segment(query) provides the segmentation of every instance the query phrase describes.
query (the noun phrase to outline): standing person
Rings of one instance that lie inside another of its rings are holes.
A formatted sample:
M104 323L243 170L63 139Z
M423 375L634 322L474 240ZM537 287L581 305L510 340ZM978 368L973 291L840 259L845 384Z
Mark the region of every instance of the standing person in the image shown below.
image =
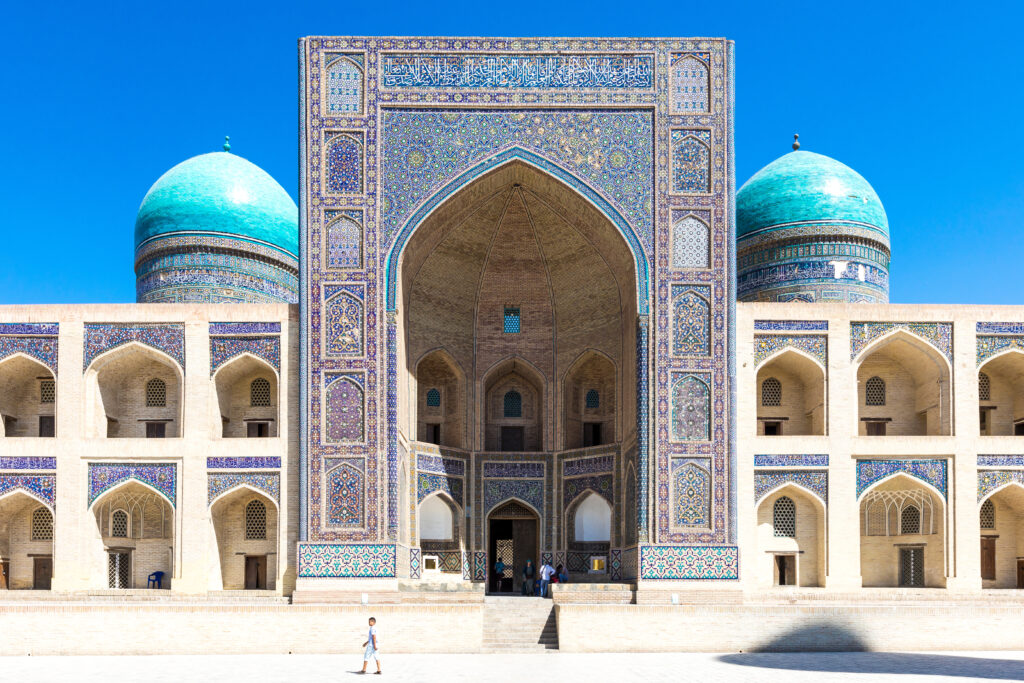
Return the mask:
M502 588L503 574L505 569L505 565L501 559L499 558L495 564L494 569L496 577L495 588L496 592L501 592L503 587Z
M382 674L379 647L379 643L377 635L376 622L375 618L371 617L368 621L369 625L368 640L362 645L365 647L364 658L361 674L365 674L368 662L372 657L376 663L377 669L376 674Z
M547 588L554 570L549 563L545 560L542 565L540 571L540 597L544 598L547 597Z
M527 596L532 595L533 591L533 585L535 573L535 569L531 559L527 559L524 567L522 573L523 580L522 585L522 595Z

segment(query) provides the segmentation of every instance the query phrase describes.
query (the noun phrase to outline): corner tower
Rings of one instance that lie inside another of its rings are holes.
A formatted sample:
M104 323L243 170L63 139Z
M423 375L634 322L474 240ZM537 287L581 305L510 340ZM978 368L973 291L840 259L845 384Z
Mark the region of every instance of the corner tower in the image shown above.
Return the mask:
M269 174L250 162L229 152L231 146L225 141L224 151L195 156L174 166L156 181L140 204L135 227L135 264L138 303L163 302L298 303L298 208L289 195Z
M799 141L794 141L794 150L762 168L743 185L737 194L737 293L740 301L866 302L888 303L890 247L888 221L880 199L869 183L854 170L830 157L799 149Z

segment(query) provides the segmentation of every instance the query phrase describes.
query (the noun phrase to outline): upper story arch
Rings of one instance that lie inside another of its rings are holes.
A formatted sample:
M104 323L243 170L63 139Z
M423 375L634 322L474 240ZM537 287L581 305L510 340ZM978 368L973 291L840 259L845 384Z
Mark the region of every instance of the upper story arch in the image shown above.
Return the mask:
M984 436L1024 436L1024 352L1016 348L1007 348L985 360L978 370L979 396L979 420L980 434Z
M800 349L792 347L784 347L763 360L755 369L756 375L757 435L825 435L827 422L826 389L826 369L818 359Z
M56 401L56 378L51 369L36 359L24 353L17 352L0 360L0 437L55 437Z

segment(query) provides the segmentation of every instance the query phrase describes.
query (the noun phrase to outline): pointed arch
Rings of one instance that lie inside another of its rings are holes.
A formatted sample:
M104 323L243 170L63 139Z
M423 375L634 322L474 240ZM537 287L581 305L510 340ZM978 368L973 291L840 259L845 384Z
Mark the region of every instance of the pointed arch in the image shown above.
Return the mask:
M691 269L707 269L711 267L710 261L711 249L711 230L709 225L703 218L691 213L684 216L672 224L671 235L672 239L671 250L672 268L680 270Z
M535 515L539 521L543 517L534 505L517 496L507 496L490 506L490 507L485 513L485 518L490 518L491 514L503 506L511 502L514 502L522 505Z
M943 509L946 507L946 499L944 493L929 482L905 471L894 472L878 480L873 482L862 491L857 497L858 502L863 501L867 494L888 482L901 478L905 479L910 485L918 485L925 489L939 500Z
M711 439L711 388L708 380L694 373L679 373L674 375L671 391L671 411L672 429L671 440L676 441L707 441Z
M24 496L41 505L47 508L51 513L55 515L55 506L48 501L44 499L34 492L22 486L15 486L0 493L0 501L20 495Z
M175 501L171 500L166 493L158 489L152 485L133 475L120 481L114 485L100 493L93 499L89 505L88 510L93 511L107 499L111 497L122 489L134 485L138 485L158 496L161 500L165 502L174 510L176 506Z
M184 381L184 369L177 360L166 352L156 347L137 340L132 340L127 342L111 347L96 355L85 369L85 374L98 373L107 365L122 358L126 358L135 353L140 353L173 369L177 374L178 382Z
M853 360L853 365L859 367L872 354L884 348L893 342L902 339L926 353L931 360L948 372L952 369L949 360L943 352L935 344L921 336L903 327L897 327L875 338L857 353Z
M792 346L784 346L773 351L769 354L755 366L755 373L777 359L788 354L793 354L809 361L821 372L823 376L827 373L827 369L820 359L817 358L806 351Z
M827 502L822 498L820 494L805 486L795 481L785 481L766 491L755 500L755 508L757 508L768 499L777 494L782 493L786 495L787 490L791 490L799 495L805 495L814 503L819 513L824 514L827 507Z
M364 422L364 394L362 386L349 375L339 375L330 382L325 389L324 412L324 441L330 443L359 443L365 439Z
M326 521L329 526L354 527L361 527L364 523L365 478L363 472L349 463L342 463L329 470L326 474L325 485Z
M254 494L264 499L269 500L274 509L279 511L280 507L278 502L273 493L260 488L253 484L248 482L239 482L219 493L208 503L208 509L212 509L228 499L236 497L240 493Z
M211 377L212 380L216 381L218 375L227 368L240 361L249 360L253 361L272 373L275 378L280 379L280 374L277 369L269 362L265 359L249 351L241 351L220 363L214 371Z
M978 501L979 512L982 505L997 494L1005 490L1013 488L1018 489L1020 494L1024 497L1024 483L1017 481L1007 481L985 493Z

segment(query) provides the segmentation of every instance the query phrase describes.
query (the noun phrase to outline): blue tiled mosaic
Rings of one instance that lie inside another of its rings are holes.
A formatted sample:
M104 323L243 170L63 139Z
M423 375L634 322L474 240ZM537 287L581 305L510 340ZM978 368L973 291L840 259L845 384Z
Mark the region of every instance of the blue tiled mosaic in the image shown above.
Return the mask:
M8 336L0 336L0 360L18 353L24 354L39 361L56 373L58 362L58 339L54 337Z
M280 477L279 473L254 472L247 472L243 473L208 473L208 504L211 504L221 495L236 488L243 487L250 487L263 493L277 503L280 503Z
M567 477L586 474L612 472L615 459L613 455L607 455L588 458L582 458L564 461L563 475Z
M276 336L256 336L222 337L210 337L210 351L211 377L222 365L243 354L250 354L265 361L276 370L280 372L280 338Z
M790 470L783 471L759 471L754 473L754 482L755 486L754 497L755 504L773 490L790 483L811 491L827 504L828 500L828 471Z
M894 330L903 330L930 343L952 363L952 338L953 328L952 323L918 322L852 322L851 327L851 359L855 359L863 350L875 340Z
M979 454L977 457L977 467L1024 467L1024 455L985 455Z
M544 478L545 474L545 464L537 462L514 463L516 462L485 462L483 465L483 476L486 478Z
M453 458L446 458L439 456L423 454L417 454L417 468L422 471L430 472L454 476L463 476L465 472L465 463L461 460Z
M281 467L281 458L278 456L220 456L216 457L207 457L207 469L273 469Z
M136 480L151 487L165 496L172 506L176 506L176 465L171 463L152 464L130 463L88 463L88 506L92 505L101 495L128 480Z
M1008 484L1014 484L1024 488L1024 470L987 470L978 472L977 498L979 502L998 489Z
M460 507L464 505L463 490L463 482L461 478L429 473L419 473L417 477L417 502L421 502L428 496L435 492L440 491L449 495Z
M0 476L0 498L16 490L24 491L48 504L51 509L55 507L56 493L56 475L51 474L41 475L7 474Z
M989 334L1024 335L1024 322L976 322L976 334Z
M754 455L754 467L827 467L829 464L829 456L826 454L787 454L783 455Z
M10 456L0 456L0 470L55 470L57 467L57 457L32 457Z
M176 361L183 370L185 366L184 337L184 324L123 324L85 323L84 335L83 369L87 368L97 356L114 348L133 342L141 343L163 352Z
M1015 350L1024 353L1024 336L979 336L976 338L977 352L977 364L980 366L993 357L1007 350Z
M47 336L56 336L59 332L59 323L0 323L0 335L24 335Z
M235 335L258 334L276 334L281 332L281 324L278 322L247 322L217 323L211 322L209 325L209 335Z
M828 331L828 321L808 321L786 320L779 321L763 320L754 320L754 327L755 331Z
M947 461L943 459L933 459L911 460L857 460L857 494L858 498L875 483L887 478L894 474L903 473L927 483L937 489L945 499L947 492Z

